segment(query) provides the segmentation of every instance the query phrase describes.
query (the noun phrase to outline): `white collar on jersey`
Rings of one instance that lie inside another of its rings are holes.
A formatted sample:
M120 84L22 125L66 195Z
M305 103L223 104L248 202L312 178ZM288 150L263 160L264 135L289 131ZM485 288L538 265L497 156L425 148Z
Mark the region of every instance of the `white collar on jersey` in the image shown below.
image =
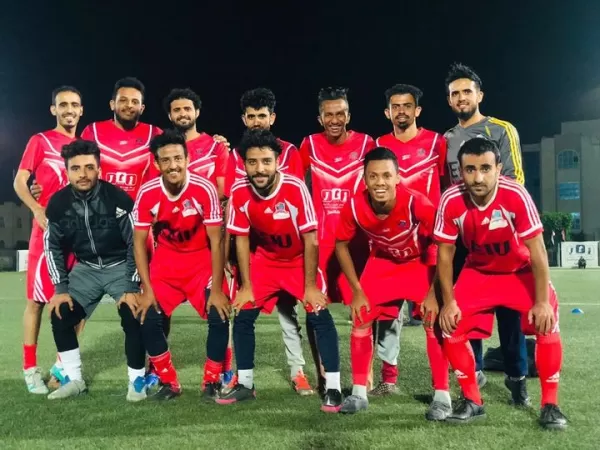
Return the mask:
M260 198L264 200L269 200L276 196L279 191L281 188L285 175L283 172L277 171L279 174L279 181L275 189L271 194L266 197L262 196L256 189L252 183L253 182L250 182L250 186L254 193Z
M486 210L489 205L494 201L497 195L500 180L498 179L492 196L488 202L484 205L478 205L474 200L472 196L469 191L469 198L475 207L476 207L481 211L482 211Z

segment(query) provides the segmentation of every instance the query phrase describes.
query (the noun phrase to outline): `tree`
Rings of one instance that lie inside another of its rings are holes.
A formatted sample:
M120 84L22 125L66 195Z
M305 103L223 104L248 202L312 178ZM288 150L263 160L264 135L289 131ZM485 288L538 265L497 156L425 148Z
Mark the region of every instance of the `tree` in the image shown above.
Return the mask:
M562 212L542 212L541 218L544 229L544 234L546 245L552 245L552 234L554 231L554 243L557 244L565 240L569 240L570 238L572 223L572 218L571 214ZM562 235L564 230L564 240Z

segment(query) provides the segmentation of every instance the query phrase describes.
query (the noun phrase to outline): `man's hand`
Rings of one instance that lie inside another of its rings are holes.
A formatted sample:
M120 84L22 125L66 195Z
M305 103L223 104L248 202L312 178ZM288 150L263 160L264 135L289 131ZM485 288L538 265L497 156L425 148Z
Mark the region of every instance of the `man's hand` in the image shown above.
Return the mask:
M310 305L315 313L316 315L321 310L327 308L327 300L325 295L315 286L310 286L305 289L304 297L303 301L305 305Z
M440 326L442 330L445 334L450 335L455 331L462 316L461 311L458 306L456 300L453 301L444 305L441 310L440 315Z
M363 319L361 317L361 311L364 307L367 313L370 312L370 306L368 300L366 296L362 290L357 290L359 291L354 292L352 302L350 306L351 308L351 314L354 323L358 318L359 323L363 323Z
M207 310L210 310L211 305L216 309L223 322L227 320L230 315L231 311L231 306L228 298L224 294L221 290L211 290L208 300L207 305Z
M250 303L255 304L255 300L251 288L243 287L238 291L235 301L232 306L236 313L236 316L239 312L245 304Z
M36 201L39 201L39 199L41 195L43 189L41 185L37 183L37 180L34 180L30 187L30 192Z
M439 313L439 305L434 290L431 290L428 294L426 298L423 302L420 307L420 313L424 324L430 328L433 328L433 326Z
M132 313L135 318L138 313L139 305L138 300L140 295L136 293L124 293L117 303L117 308L120 308L124 304L128 306Z
M69 310L73 311L73 302L68 292L63 294L55 294L51 299L49 306L49 313L51 317L54 310L58 318L62 320L60 312L60 305L66 302L69 306Z
M212 136L215 141L224 145L229 149L230 148L230 144L228 140L223 136L216 134Z
M34 217L41 229L45 231L47 227L47 220L44 207L39 207L34 210Z
M137 300L138 307L137 312L141 314L140 319L140 323L143 324L145 320L146 315L149 309L152 307L160 314L160 310L157 303L153 293L151 290L147 290L140 295Z
M549 303L542 303L538 304L535 304L529 312L528 315L528 320L529 324L535 323L535 328L538 333L545 335L549 333L553 330L555 323L555 316L552 307Z

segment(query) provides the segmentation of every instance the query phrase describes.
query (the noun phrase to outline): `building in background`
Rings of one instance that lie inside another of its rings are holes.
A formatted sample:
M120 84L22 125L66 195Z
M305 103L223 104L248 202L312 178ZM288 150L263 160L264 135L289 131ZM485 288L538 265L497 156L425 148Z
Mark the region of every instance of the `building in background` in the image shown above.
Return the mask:
M0 203L0 249L10 249L23 248L29 240L31 231L32 221L32 215L29 209L23 204L18 205L12 202Z

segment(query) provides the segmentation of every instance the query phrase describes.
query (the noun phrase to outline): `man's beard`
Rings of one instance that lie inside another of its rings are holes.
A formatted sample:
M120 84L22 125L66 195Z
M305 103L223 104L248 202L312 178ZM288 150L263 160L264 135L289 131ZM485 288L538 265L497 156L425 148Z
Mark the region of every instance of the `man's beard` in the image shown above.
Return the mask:
M277 171L270 176L268 178L267 182L264 187L260 187L255 183L254 178L255 177L248 177L251 183L258 192L262 195L269 192L273 186L277 175Z
M411 126L414 121L411 121L408 117L407 120L401 122L397 122L396 127L402 130L406 130L407 129Z
M115 120L126 130L132 130L137 124L139 120L140 115L139 113L135 115L134 116L131 120L122 118L118 113L115 113Z
M472 118L478 109L474 108L473 109L465 111L460 110L456 111L455 112L455 113L459 120L466 121Z
M196 122L194 121L190 121L190 122L184 125L174 122L173 123L174 128L183 134L184 134L189 130L196 126Z

